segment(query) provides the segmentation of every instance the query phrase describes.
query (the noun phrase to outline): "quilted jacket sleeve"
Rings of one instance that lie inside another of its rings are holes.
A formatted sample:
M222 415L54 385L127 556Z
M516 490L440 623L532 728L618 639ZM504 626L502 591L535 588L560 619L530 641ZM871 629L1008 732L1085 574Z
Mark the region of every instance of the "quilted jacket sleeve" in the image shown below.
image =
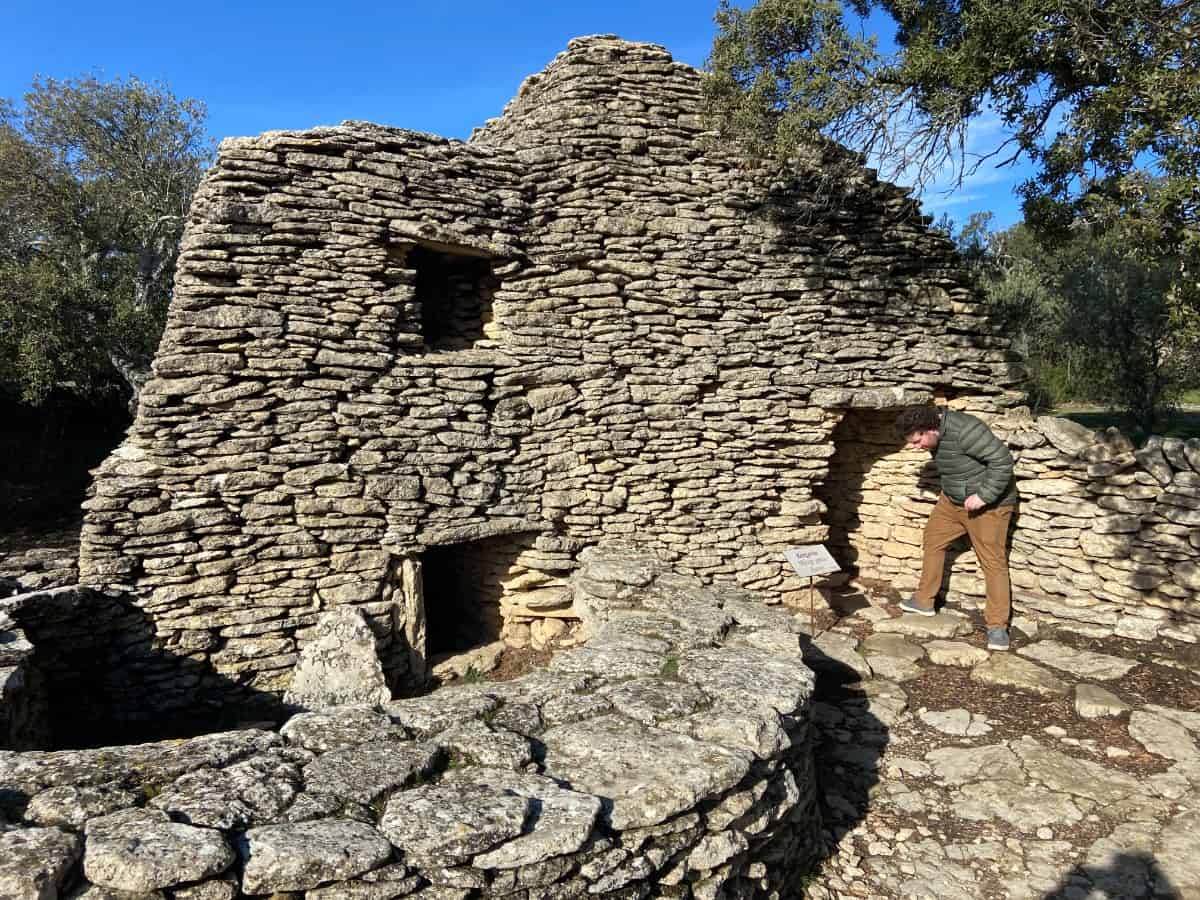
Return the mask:
M985 503L991 504L1004 495L1013 475L1013 459L1008 447L981 421L970 416L965 420L960 439L961 451L984 466L986 470L978 483L977 493Z

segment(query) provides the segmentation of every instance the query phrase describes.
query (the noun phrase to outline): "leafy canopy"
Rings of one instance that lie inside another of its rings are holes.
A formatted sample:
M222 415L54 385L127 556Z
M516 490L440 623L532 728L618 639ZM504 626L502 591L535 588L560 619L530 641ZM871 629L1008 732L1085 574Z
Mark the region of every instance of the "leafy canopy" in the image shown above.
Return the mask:
M1001 232L990 231L990 214L976 214L953 236L964 259L977 277L994 321L1024 359L1034 404L1053 406L1072 401L1100 402L1125 411L1136 429L1146 436L1163 424L1184 390L1200 386L1200 311L1177 302L1179 262L1171 257L1151 258L1117 232L1074 227L1063 240L1050 243L1041 240L1023 223Z
M1142 243L1181 247L1200 243L1200 5L1191 0L836 0L761 0L744 10L722 0L705 92L719 128L761 154L785 158L818 133L877 159L887 177L926 186L949 166L960 180L988 159L1003 165L1023 157L1035 163L1036 175L1021 186L1026 221L1048 233L1075 223L1110 225L1118 220ZM985 156L972 156L967 149L967 125L988 113L997 117L1006 134ZM874 10L886 11L897 24L896 51L886 55L865 32L865 17Z
M36 80L20 109L0 99L0 384L32 403L42 403L56 387L85 395L112 389L123 379L133 388L147 370L163 325L186 211L212 149L203 129L205 109L198 101L177 99L166 87L131 79L105 82L90 76L69 81Z

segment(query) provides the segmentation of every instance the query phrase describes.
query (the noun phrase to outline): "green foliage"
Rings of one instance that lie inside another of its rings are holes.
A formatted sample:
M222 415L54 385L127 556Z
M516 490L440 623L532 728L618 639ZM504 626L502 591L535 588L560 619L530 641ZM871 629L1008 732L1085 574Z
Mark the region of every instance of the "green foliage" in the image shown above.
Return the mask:
M164 86L146 84L134 78L107 82L87 77L70 81L36 80L19 111L9 102L0 102L0 385L36 405L44 401L56 387L87 395L111 389L123 379L132 386L147 369L164 322L186 209L212 150L203 132L204 106L196 101L176 99Z
M1200 382L1200 316L1194 306L1181 300L1179 258L1159 258L1157 249L1146 251L1119 232L1077 227L1063 239L1047 243L1024 224L996 234L988 230L986 217L976 217L954 237L980 281L994 321L1026 361L1032 404L1041 408L1082 401L1106 403L1125 411L1136 428L1146 435L1163 423L1183 390Z
M487 681L488 679L486 674L476 670L473 666L469 666L461 678L463 684L478 684Z
M1026 221L1046 234L1062 234L1080 221L1097 228L1119 224L1142 247L1193 259L1200 257L1200 65L1200 7L1188 0L1122 0L1069 4L1048 0L761 0L743 11L721 0L706 92L715 126L753 151L784 159L818 135L841 142L879 161L887 177L902 177L923 186L952 165L960 178L989 158L1002 164L1026 157L1038 170L1021 188ZM889 57L857 33L871 9L885 10L896 22L898 51ZM984 115L998 119L1006 135L982 159L966 152L966 128Z

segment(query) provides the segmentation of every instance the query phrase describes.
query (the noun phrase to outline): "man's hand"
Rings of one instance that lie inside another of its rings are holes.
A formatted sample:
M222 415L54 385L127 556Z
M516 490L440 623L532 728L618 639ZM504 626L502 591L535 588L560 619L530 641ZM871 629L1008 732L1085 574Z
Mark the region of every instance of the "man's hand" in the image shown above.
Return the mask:
M963 505L968 512L975 512L984 508L987 504L976 494L972 494L966 498Z

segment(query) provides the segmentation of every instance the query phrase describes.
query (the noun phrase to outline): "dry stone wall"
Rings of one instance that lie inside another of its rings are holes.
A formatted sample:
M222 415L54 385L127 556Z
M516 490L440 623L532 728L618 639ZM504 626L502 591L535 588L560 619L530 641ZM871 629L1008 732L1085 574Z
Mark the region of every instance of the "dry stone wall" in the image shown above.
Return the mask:
M486 552L504 638L539 643L577 617L562 589L579 550L606 537L635 537L706 581L732 580L786 601L804 588L782 565L780 546L824 540L823 506L812 491L826 476L839 407L897 406L941 392L968 396L983 410L1006 406L1012 381L1002 341L990 336L948 242L928 231L906 195L864 169L830 191L819 152L782 175L748 165L700 130L699 74L654 45L582 38L526 84L507 109L464 144L362 123L225 141L193 204L168 323L136 421L121 448L97 471L82 538L81 579L92 586L130 591L155 626L159 662L142 668L154 696L171 697L170 657L202 663L211 673L189 696L228 689L280 695L321 610L344 605L360 608L372 622L393 684L421 679L429 619L422 610L424 553L459 545L464 558ZM517 546L513 553L488 551L481 543L502 538Z
M1010 569L1017 615L1053 618L1088 633L1148 640L1160 635L1192 643L1200 639L1200 440L1151 438L1140 450L1114 430L1096 434L1068 420L1015 414L993 418L991 426L1012 449L1021 501L1010 543ZM915 588L919 576L923 525L937 496L938 482L927 452L900 449L891 427L892 413L856 412L846 416L833 434L837 450L828 480L819 493L830 506L831 543L840 561L902 590ZM952 600L981 605L985 587L973 553L965 541L950 568L945 589Z
M812 761L812 674L803 663L798 625L789 614L736 587L710 589L636 550L610 547L587 550L570 589L587 611L588 644L555 657L549 669L506 682L445 688L425 697L319 710L293 716L279 732L250 729L163 743L87 750L0 753L0 897L152 897L185 900L271 895L311 900L366 898L559 900L578 897L775 898L796 896L821 834Z

